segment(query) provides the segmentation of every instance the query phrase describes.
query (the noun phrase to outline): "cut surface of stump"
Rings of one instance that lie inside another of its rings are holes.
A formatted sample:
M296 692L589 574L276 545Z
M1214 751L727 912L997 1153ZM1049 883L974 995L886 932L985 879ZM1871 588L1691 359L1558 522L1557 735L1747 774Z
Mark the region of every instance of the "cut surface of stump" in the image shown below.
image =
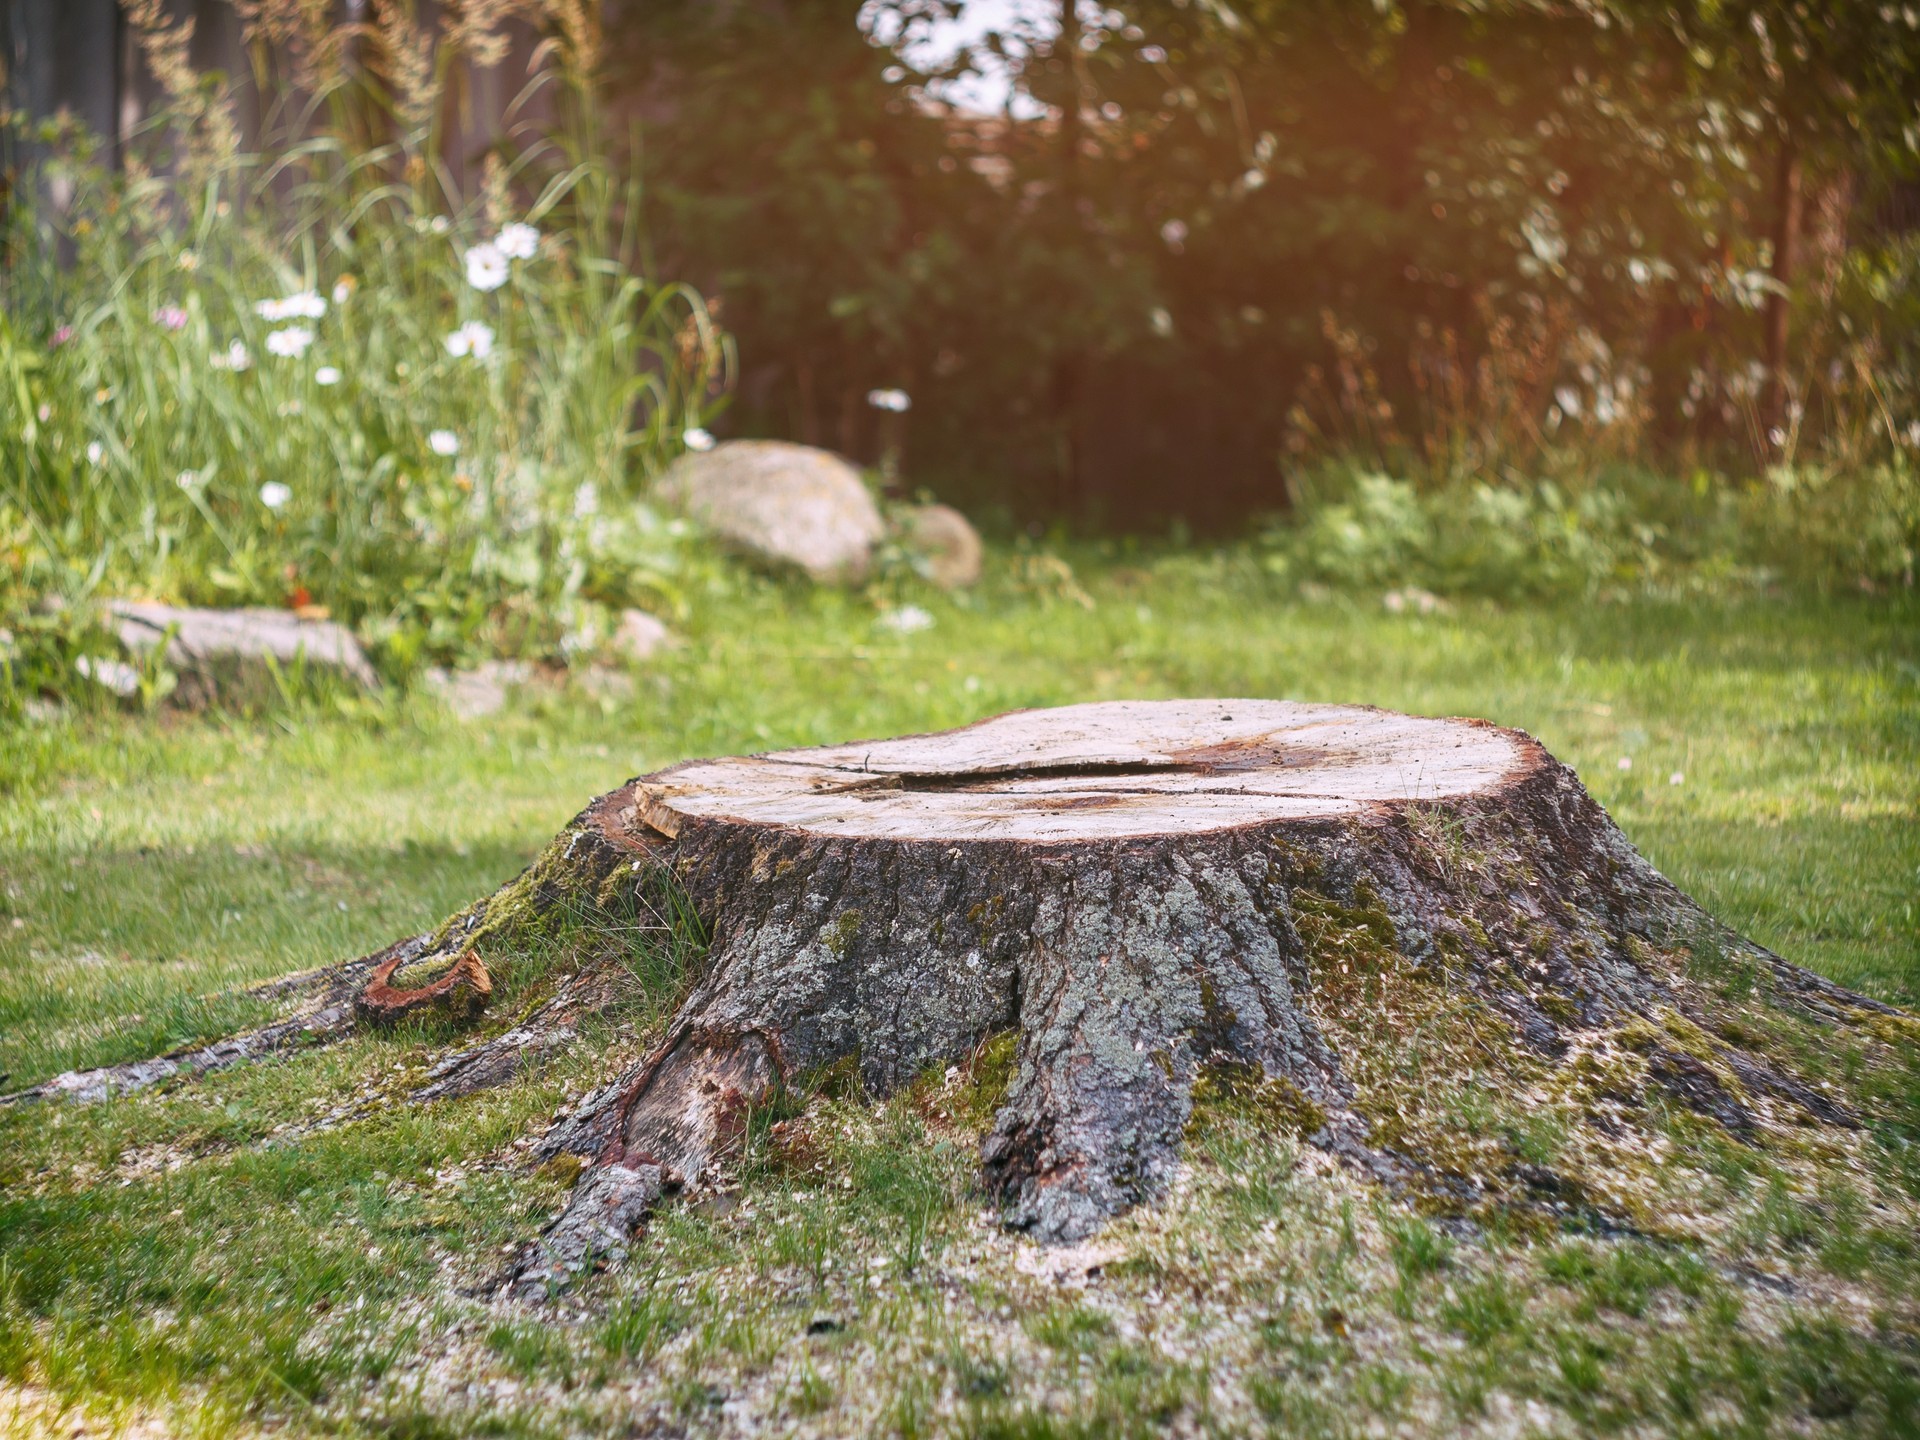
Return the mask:
M1117 1214L1170 1193L1198 1106L1249 1112L1423 1207L1465 1215L1502 1205L1631 1228L1685 1229L1666 1202L1664 1162L1691 1127L1816 1170L1849 1166L1860 1117L1818 1065L1820 1045L1910 1046L1913 1018L1825 981L1726 930L1651 868L1564 766L1527 735L1478 721L1418 718L1365 708L1240 699L1101 703L1013 713L950 732L683 764L630 782L590 805L519 879L441 928L382 955L374 974L451 975L468 954L510 979L515 928L562 907L607 910L681 896L707 937L704 965L646 1057L559 1118L538 1151L586 1161L567 1209L517 1261L512 1283L534 1295L623 1246L663 1193L713 1183L756 1109L850 1070L880 1095L1012 1036L1013 1071L981 1146L982 1179L1010 1225L1044 1242L1079 1241ZM502 1082L576 1033L573 1022L606 988L581 973L507 1030L442 1061L415 1099L444 1099ZM112 1086L98 1075L49 1081L44 1093L94 1094Z
M1177 842L1184 835L1248 825L1352 813L1371 804L1445 798L1495 789L1530 765L1539 747L1524 737L1477 722L1426 720L1376 710L1267 701L1223 702L1117 702L1013 713L956 731L683 765L636 784L644 819L670 836L695 818L812 830L824 836L929 843L986 840L1027 845L1093 843L1129 838Z

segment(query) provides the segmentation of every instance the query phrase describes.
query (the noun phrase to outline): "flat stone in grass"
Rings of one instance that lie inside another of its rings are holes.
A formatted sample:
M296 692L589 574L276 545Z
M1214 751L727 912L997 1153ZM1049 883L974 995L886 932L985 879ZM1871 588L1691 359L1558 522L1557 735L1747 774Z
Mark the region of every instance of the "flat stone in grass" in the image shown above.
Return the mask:
M813 447L776 441L733 441L704 454L688 454L676 461L659 481L657 492L663 501L686 512L728 546L767 566L799 569L819 583L858 584L865 580L885 528L878 510L856 470L840 457Z
M576 688L590 698L605 703L617 703L631 699L638 689L633 675L628 670L595 664L571 672L572 681Z
M182 676L181 697L191 702L205 702L236 687L256 688L268 678L269 667L324 669L364 689L378 688L379 679L350 630L332 621L304 619L290 611L264 608L221 610L176 607L152 602L113 600L107 604L119 641L129 652L144 655L164 645L164 660Z
M469 721L493 715L505 707L510 690L527 684L533 677L533 666L520 660L488 660L469 670L451 671L441 668L428 669L423 676L425 685L439 695L458 720Z

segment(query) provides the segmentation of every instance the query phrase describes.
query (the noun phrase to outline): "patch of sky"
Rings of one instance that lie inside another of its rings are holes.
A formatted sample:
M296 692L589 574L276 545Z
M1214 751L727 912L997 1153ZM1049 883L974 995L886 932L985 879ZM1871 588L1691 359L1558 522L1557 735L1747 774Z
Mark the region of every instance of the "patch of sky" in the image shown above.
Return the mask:
M1006 55L1017 59L1055 38L1059 30L1058 0L959 0L953 4L928 5L914 0L867 0L860 13L860 25L876 44L893 49L908 68L933 78L923 88L930 98L971 114L1007 114L1017 119L1039 118L1047 109L1017 86L1007 60L991 43L996 35ZM1082 23L1090 28L1100 26L1106 11L1097 0L1077 0ZM939 75L964 58L967 67L957 75Z

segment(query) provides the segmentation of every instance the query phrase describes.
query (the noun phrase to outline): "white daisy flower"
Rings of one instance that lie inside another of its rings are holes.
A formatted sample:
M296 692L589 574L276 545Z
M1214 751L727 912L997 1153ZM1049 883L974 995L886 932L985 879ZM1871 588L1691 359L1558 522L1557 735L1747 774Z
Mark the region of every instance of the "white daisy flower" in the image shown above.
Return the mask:
M282 358L295 358L305 353L314 338L312 329L298 326L290 326L269 333L265 342L269 353Z
M495 244L488 242L469 248L465 253L465 272L468 283L478 290L490 292L505 284L509 277L508 259Z
M314 377L316 383L323 387L330 387L338 384L342 378L342 373L338 368L330 365L319 367L316 371Z
M492 242L499 253L509 259L532 259L537 253L539 241L539 231L533 226L519 221L503 226Z
M105 451L101 442L96 440L88 443L85 453L90 464L97 466L101 464L104 458Z
M262 485L259 491L259 497L262 504L270 510L279 510L292 498L291 488L282 482L271 481Z
M437 429L429 433L428 444L434 454L444 457L456 456L460 449L460 441L455 433L446 429Z
M224 353L217 352L210 357L210 363L213 368L222 370L245 371L250 367L251 361L250 354L244 343L236 339L232 341Z
M715 438L704 428L694 427L686 430L683 435L683 443L688 450L699 452L709 451L715 447Z
M262 319L275 323L290 319L318 319L326 313L328 301L311 290L296 293L277 300L265 300L255 303L255 311Z
M444 343L449 354L457 358L470 356L476 359L485 359L491 352L495 336L492 327L477 321L469 321L447 336Z

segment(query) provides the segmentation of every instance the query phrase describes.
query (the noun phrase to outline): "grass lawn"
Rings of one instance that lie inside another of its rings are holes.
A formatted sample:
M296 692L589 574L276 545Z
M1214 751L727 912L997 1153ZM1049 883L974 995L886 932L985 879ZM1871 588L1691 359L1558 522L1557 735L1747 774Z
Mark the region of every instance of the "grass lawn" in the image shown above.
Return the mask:
M1920 1241L1853 1193L1800 1195L1751 1159L1728 1155L1723 1202L1747 1215L1730 1250L1646 1237L1453 1231L1398 1209L1311 1150L1224 1114L1197 1128L1181 1192L1063 1259L998 1232L972 1183L977 1076L936 1077L900 1098L817 1097L800 1161L757 1139L733 1194L661 1213L629 1263L544 1312L470 1299L463 1291L559 1204L570 1174L520 1158L556 1108L644 1047L654 1010L637 1003L539 1074L469 1101L311 1128L375 1078L431 1059L430 1036L370 1038L99 1106L0 1110L0 1436L77 1405L96 1421L211 1434L255 1427L413 1435L796 1431L922 1434L1455 1432L1920 1433ZM43 715L0 735L0 1089L222 1033L263 1012L234 986L374 948L426 926L508 878L595 793L682 758L946 727L1010 708L1101 698L1215 695L1354 701L1425 713L1481 715L1529 730L1572 766L1653 862L1729 923L1789 957L1882 1000L1920 1004L1920 606L1912 601L1694 597L1389 615L1374 598L1297 601L1231 556L1085 560L1078 579L1005 555L973 597L909 596L936 620L918 634L884 628L868 600L737 577L693 601L687 642L616 701L540 688L483 722L456 723L426 695L345 715L323 701L254 718ZM1886 1175L1920 1196L1912 1112L1875 1132Z

